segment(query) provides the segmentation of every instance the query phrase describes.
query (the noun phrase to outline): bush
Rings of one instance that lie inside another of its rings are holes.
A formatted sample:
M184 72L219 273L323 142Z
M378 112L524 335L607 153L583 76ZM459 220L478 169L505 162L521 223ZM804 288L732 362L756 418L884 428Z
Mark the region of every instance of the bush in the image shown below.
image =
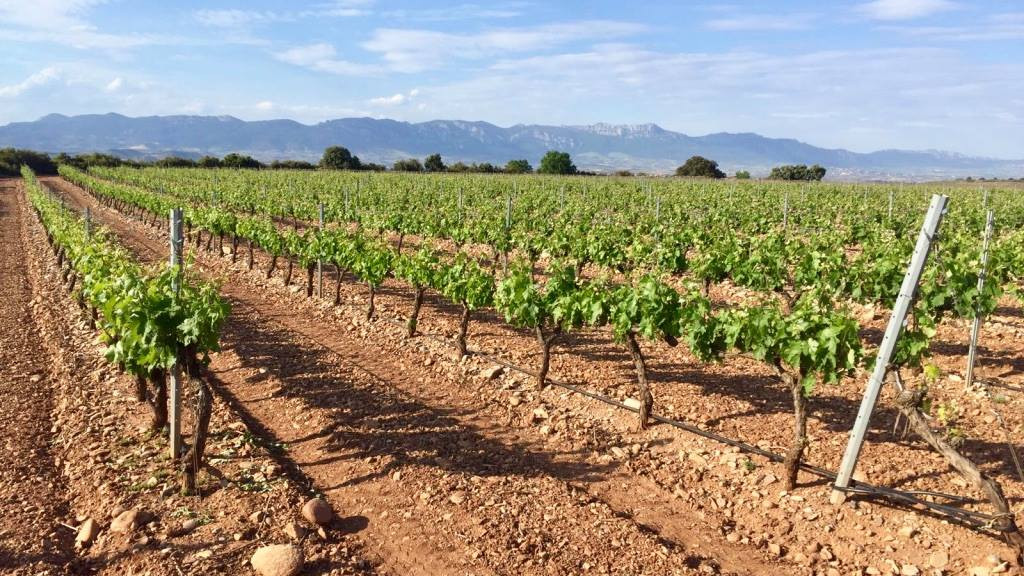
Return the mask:
M530 173L534 170L527 159L516 159L508 161L504 169L505 173L515 174Z
M772 179L796 181L818 181L822 180L826 173L826 168L816 164L810 167L806 165L786 165L772 168L769 178Z
M577 173L577 168L572 162L570 155L565 152L561 152L552 150L546 153L542 159L537 173L548 174L562 174L564 175Z
M423 172L423 166L419 160L414 158L396 160L393 165L393 170L401 172Z
M197 161L197 166L201 168L217 168L221 167L221 162L220 158L213 156L204 156Z
M316 169L316 165L306 161L290 160L274 160L269 166L270 169L275 170L285 169L296 170L311 170Z
M700 156L693 156L686 161L683 165L677 168L676 173L677 176L691 177L700 177L720 179L726 177L725 173L718 168L717 162Z
M741 170L742 171L738 171L734 174L736 179L741 179L745 180L751 178L749 171Z
M347 148L339 146L332 146L325 149L319 164L320 169L349 170L360 170L362 165L358 157L353 155Z
M168 156L160 159L153 162L153 165L157 167L170 168L193 168L197 166L197 163L193 160L186 158L172 156Z
M34 151L10 148L0 149L0 175L9 176L20 176L21 165L28 165L35 173L49 175L56 174L56 164L48 155Z
M224 168L247 169L255 169L262 168L263 164L250 156L237 154L238 153L231 153L223 157L221 163Z
M424 159L423 167L426 172L443 172L447 170L440 154L435 153L428 156Z

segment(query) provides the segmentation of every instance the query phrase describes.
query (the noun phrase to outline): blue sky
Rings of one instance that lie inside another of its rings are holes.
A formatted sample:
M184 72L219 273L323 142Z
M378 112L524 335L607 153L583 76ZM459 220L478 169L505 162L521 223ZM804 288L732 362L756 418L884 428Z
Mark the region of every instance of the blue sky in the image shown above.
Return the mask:
M436 119L484 120L503 126L518 124L654 123L693 135L724 131L797 138L817 145L865 151L887 148L936 149L1007 158L1024 158L1024 1L910 0L864 0L816 2L520 1L447 4L381 0L290 2L220 2L104 0L0 0L0 123L35 119L48 113L199 114L232 115L245 119L291 118L306 123L347 116L371 116L413 121Z

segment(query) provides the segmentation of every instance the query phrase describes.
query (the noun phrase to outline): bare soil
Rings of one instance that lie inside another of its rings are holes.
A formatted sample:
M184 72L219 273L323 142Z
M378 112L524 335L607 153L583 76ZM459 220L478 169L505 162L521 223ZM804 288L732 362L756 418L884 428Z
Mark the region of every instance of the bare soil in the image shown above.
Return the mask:
M402 320L411 308L412 290L389 281L377 301L381 320L363 321L366 288L347 277L342 285L343 305L337 308L283 285L280 272L268 281L261 271L246 272L244 263L193 249L201 273L220 279L234 309L224 333L225 348L212 362L221 409L237 415L265 444L288 446L277 458L308 489L324 493L344 518L352 547L362 547L377 570L421 574L666 573L961 573L1009 570L1010 550L992 536L919 513L855 499L837 508L828 503L829 485L815 476L803 475L795 493L780 490L781 466L666 426L634 433L635 415L553 388L538 391L531 379L514 372L486 379L491 364L478 356L459 362L442 338L456 333L457 311L437 298L427 298L419 326L426 335L408 341L388 319ZM716 365L700 364L682 350L645 342L654 382L655 411L771 450L782 451L791 438L789 395L764 366L741 357ZM1020 509L1024 486L1016 477L993 407L1001 412L1019 451L1024 365L1021 360L1024 321L1018 303L1010 301L984 324L980 377L1011 388L993 388L997 402L959 382L967 330L961 321L943 324L935 349L937 364L949 374L931 387L937 401L958 404L967 454L1001 482L1015 510ZM891 434L896 412L882 402L859 467L869 482L901 488L971 494L946 465L920 442ZM561 340L552 362L552 376L619 399L636 395L628 354L604 332L587 330ZM820 388L811 402L811 463L835 469L868 375L861 373L835 386ZM56 178L46 182L77 206L86 205L128 245L151 260L167 256L162 234L99 206L84 192ZM539 356L532 335L512 330L491 314L482 314L471 323L470 345L532 367ZM886 316L859 309L868 335L883 330ZM712 294L721 301L736 297L735 289L719 285ZM333 273L324 291L333 296Z

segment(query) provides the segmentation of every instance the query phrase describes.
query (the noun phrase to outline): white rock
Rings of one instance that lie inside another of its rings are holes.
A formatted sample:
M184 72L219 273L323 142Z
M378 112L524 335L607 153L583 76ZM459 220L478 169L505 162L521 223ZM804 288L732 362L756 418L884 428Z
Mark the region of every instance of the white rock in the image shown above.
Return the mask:
M261 547L252 556L250 562L256 572L262 576L294 576L302 569L304 562L302 551L297 547L290 544L280 544Z

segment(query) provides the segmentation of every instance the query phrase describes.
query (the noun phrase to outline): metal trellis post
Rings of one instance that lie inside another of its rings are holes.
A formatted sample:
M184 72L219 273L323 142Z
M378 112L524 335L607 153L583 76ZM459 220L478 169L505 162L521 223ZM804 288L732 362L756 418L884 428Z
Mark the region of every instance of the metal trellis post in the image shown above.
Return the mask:
M172 460L177 460L181 452L181 367L176 357L174 363L169 372L169 390L170 412L169 416L170 432L170 452ZM180 290L182 255L182 208L173 208L170 214L170 253L169 262L171 266L177 266L178 270L172 280L172 287L176 295Z
M985 283L987 270L989 246L993 232L994 224L994 211L988 210L987 214L977 287L979 295L981 294ZM965 386L970 387L973 381L974 368L976 360L977 346L980 330L982 320L980 311L976 310L973 322L970 337L970 342L968 358L965 376Z
M318 257L317 262L318 292L318 297L323 299L323 259ZM319 231L322 233L324 229L324 204L320 203L318 207Z
M843 490L848 487L860 453L868 427L869 421L877 401L896 343L909 311L934 237L937 232L948 203L948 195L933 195L907 271L904 278L883 338L869 383L858 412L835 482L832 498L833 502L842 502L845 497Z

